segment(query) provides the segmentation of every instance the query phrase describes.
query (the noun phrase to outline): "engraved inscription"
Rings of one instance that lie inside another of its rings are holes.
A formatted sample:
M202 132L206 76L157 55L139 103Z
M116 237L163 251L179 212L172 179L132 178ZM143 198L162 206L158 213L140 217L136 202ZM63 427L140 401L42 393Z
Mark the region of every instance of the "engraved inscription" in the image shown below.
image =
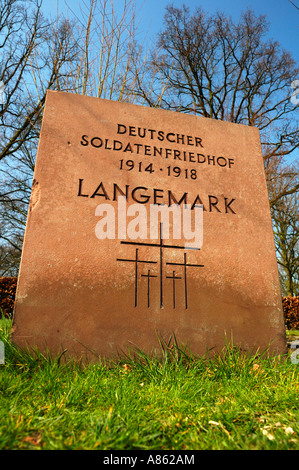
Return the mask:
M185 309L188 309L188 295L187 268L194 267L203 269L204 265L200 264L189 263L187 257L187 252L183 251L183 262L168 262L164 250L170 249L172 250L185 250L185 246L181 246L166 244L163 243L163 224L160 222L159 239L159 243L152 243L129 241L122 241L119 243L126 245L131 245L135 247L135 258L117 258L117 262L126 262L133 263L135 272L135 283L134 306L138 307L138 287L140 278L144 277L147 278L147 306L150 307L150 282L151 278L159 278L160 308L164 308L164 283L165 279L172 279L173 308L175 308L176 303L175 284L177 280L183 280L184 284L184 299ZM139 247L144 246L159 249L159 261L147 260L140 259L139 254ZM144 274L139 275L139 263L155 265L158 267L159 275L155 274L152 274L150 269ZM183 273L181 276L177 275L175 270L172 271L172 276L164 272L165 270L165 266L176 266L183 269Z

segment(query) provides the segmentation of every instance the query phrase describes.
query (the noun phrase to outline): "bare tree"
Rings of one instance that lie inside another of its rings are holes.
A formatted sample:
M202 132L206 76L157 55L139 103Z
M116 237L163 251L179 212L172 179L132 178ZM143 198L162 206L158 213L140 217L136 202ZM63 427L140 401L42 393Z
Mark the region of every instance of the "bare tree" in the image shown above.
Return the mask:
M271 209L278 264L280 274L282 291L284 295L291 296L299 296L299 193L293 193L283 197L277 198ZM275 185L284 188L288 185L290 180L294 178L298 181L298 164L290 166L281 170L278 161L276 170L278 176L274 179ZM277 187L275 191L278 194L282 191ZM287 183L283 182L286 177Z
M73 11L71 2L67 2L68 17L73 19L77 26L74 30L75 37L78 48L78 59L76 71L72 84L72 90L77 93L90 96L118 101L124 100L129 101L134 100L133 91L135 84L135 78L132 72L134 57L136 60L136 31L135 2L131 0L124 1L122 7L116 11L113 0L89 0L89 2L80 2L78 14Z
M73 62L76 57L76 44L72 39L72 27L69 21L59 17L55 22L46 21L41 12L41 0L22 1L8 0L0 0L0 81L4 84L5 98L1 107L0 148L0 240L3 262L0 267L0 274L13 270L17 270L22 247L22 242L30 193L39 133L47 89L67 89L67 85L70 79L68 64ZM7 260L12 264L7 269Z
M298 220L299 216L298 211L298 197L297 194L290 197L296 199L297 211L295 209L291 201L286 201L284 204L280 203L280 208L275 209L275 212L273 217L274 225L274 229L276 244L278 264L280 269L282 291L284 295L293 297L294 296L299 296L299 231ZM292 204L293 212L289 207L285 208L285 204Z
M31 190L38 141L47 88L109 99L132 101L136 99L133 93L136 78L133 72L133 64L137 71L140 58L136 44L135 6L133 0L126 0L120 13L115 12L113 0L90 0L80 3L80 13L75 13L72 9L73 3L69 2L65 16L58 11L54 13L54 20L45 19L42 14L42 0L19 1L15 0L0 0L0 81L4 82L6 98L1 110L0 173L0 245L2 252L0 259L0 273L17 272L22 246L22 242Z
M29 142L36 139L36 129L38 129L42 113L47 88L56 88L66 74L66 64L74 59L74 45L69 43L71 25L65 20L51 24L43 18L41 10L42 0L30 0L22 3L16 0L0 0L0 30L2 42L0 46L0 79L3 83L5 88L5 100L0 114L2 123L1 130L0 153L0 160L16 153L25 142Z
M222 14L209 15L199 7L192 15L187 7L177 8L169 5L166 9L164 29L158 36L157 51L151 58L150 70L155 72L149 77L142 78L138 73L139 96L147 95L147 101L150 106L156 106L163 89L163 98L159 105L164 108L257 127L260 131L267 176L271 175L272 159L286 157L298 149L298 120L296 107L291 101L291 84L299 75L299 70L290 54L282 49L277 42L265 39L268 28L265 16L256 16L250 9L242 14L238 23L234 23L231 19ZM272 196L271 204L284 195L299 191L298 183L291 187L286 179L287 188L280 188L281 192ZM147 92L149 80L153 85L151 94Z

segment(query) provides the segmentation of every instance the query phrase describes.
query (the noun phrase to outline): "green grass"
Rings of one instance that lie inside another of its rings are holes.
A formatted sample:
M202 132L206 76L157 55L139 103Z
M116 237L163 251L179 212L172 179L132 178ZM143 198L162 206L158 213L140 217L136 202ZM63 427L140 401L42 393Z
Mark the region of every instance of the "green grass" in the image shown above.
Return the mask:
M58 449L137 450L196 450L200 449L283 450L299 449L299 380L299 366L292 363L289 357L247 356L230 344L220 354L209 360L188 355L175 346L167 347L161 345L162 358L150 358L140 351L129 357L108 365L101 362L83 367L77 362L66 363L37 354L20 353L9 341L10 321L2 320L0 324L0 338L5 344L5 364L0 366L0 397L1 402L0 437L0 449L34 449L53 450Z
M292 330L288 330L287 329L286 334L287 338L289 336L299 336L299 330L294 329Z

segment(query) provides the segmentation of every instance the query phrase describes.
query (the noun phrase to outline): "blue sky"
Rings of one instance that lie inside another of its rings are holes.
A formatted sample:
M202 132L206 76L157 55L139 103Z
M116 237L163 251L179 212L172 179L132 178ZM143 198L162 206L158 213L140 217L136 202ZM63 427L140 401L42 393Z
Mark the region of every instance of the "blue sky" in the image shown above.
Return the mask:
M299 10L287 0L189 0L180 1L176 0L172 1L166 0L138 0L137 3L140 9L140 15L143 23L147 25L151 25L151 29L155 31L159 30L163 25L163 18L165 11L165 7L171 3L178 8L184 4L189 7L191 11L197 7L201 7L205 10L212 13L219 10L230 16L234 19L238 20L240 13L248 7L252 8L256 14L266 14L270 25L269 36L280 42L283 47L292 53L293 57L299 62ZM299 8L299 0L292 0L295 5ZM117 3L122 3L122 0L117 0Z
M163 26L163 19L165 12L165 8L169 3L179 8L184 4L192 10L200 6L205 10L212 13L219 10L237 20L242 12L248 7L252 8L256 14L266 14L270 25L269 36L280 43L283 47L291 53L295 59L299 62L299 0L292 0L293 4L288 0L183 0L136 0L136 6L138 19L141 31L146 32L149 39L159 31ZM53 12L53 7L57 4L57 0L44 0L44 8L45 12ZM114 0L114 4L116 8L121 8L124 4L125 0ZM69 0L68 2L76 11L79 0ZM58 0L59 8L63 12L64 0ZM84 1L88 4L88 0Z

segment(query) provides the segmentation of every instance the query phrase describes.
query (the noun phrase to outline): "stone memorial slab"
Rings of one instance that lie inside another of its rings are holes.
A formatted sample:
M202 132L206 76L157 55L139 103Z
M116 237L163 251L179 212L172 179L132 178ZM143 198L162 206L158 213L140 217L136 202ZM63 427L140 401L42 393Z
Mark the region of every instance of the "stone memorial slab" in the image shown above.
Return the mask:
M61 92L48 91L47 96L36 163L17 290L11 340L20 347L38 348L56 355L65 350L70 356L91 358L112 357L135 346L149 353L159 348L158 338L168 340L171 335L196 354L205 354L208 350L219 351L230 339L245 350L269 349L276 353L286 353L286 342L278 273L259 133L257 128L124 103L115 102Z

